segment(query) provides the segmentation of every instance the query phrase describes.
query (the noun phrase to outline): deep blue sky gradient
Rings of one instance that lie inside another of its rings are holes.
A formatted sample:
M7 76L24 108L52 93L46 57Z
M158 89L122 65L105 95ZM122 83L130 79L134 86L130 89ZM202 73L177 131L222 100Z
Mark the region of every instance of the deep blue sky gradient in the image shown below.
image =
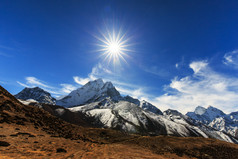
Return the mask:
M237 71L226 67L222 65L222 59L225 53L234 50L238 48L238 1L231 1L181 0L182 1L174 0L163 1L157 0L87 0L83 1L69 0L65 1L55 0L48 1L40 0L16 0L8 1L0 0L0 78L1 84L13 94L19 92L23 87L19 85L16 81L24 82L25 77L33 76L55 87L62 83L74 83L72 76L86 77L100 60L99 53L95 53L97 40L91 34L99 34L98 30L102 29L105 23L111 26L114 24L116 28L121 26L132 36L133 50L135 51L129 54L131 58L127 59L128 65L124 64L125 69L122 75L124 81L149 88L147 93L155 95L160 95L164 93L163 89L175 76L182 77L192 73L188 66L190 62L198 60L209 60L211 66L219 72L230 75L236 75ZM175 63L181 63L179 69L175 68Z

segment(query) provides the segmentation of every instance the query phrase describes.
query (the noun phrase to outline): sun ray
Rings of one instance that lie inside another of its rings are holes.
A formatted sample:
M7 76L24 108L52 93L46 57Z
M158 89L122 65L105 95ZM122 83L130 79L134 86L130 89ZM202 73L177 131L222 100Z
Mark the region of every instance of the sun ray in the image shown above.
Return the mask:
M126 33L122 33L122 29L120 28L117 33L113 28L112 31L108 31L110 30L106 27L105 26L106 32L104 33L101 31L100 30L101 37L95 36L95 38L99 40L100 43L96 45L100 47L100 48L98 51L103 53L99 56L103 56L104 57L104 61L108 61L108 63L111 63L111 61L114 65L119 64L121 60L127 63L126 58L124 57L129 57L128 52L129 52L133 51L130 48L131 44L129 44L130 39L128 38L127 37Z

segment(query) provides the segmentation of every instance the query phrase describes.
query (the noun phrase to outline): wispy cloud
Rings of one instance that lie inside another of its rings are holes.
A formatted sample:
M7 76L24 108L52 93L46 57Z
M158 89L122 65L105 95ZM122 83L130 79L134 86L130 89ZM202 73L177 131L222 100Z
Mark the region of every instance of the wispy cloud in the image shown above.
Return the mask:
M0 81L0 84L6 84L6 82L2 81Z
M142 86L140 86L127 82L120 81L118 80L119 76L117 73L115 73L107 67L104 65L100 63L99 63L93 67L91 72L89 73L87 77L83 77L75 76L73 78L76 83L80 85L83 85L92 80L99 79L97 78L101 78L105 81L111 81L118 91L123 95L129 95L135 98L142 99L144 99L148 97L149 96L146 92L145 94L145 88Z
M46 82L41 81L38 79L34 77L26 77L27 84L34 86L34 85L39 86L41 86L47 88L54 88L46 84L43 84Z
M122 94L126 95L130 95L131 97L136 98L140 100L147 100L148 102L149 98L150 95L144 92L143 88L133 89L134 88L129 88L129 89L119 86L115 86L118 91Z
M17 83L24 87L31 87L29 85L22 83L18 81L17 82Z
M42 88L48 92L56 95L57 94L61 94L61 93L58 89L58 88L53 87L49 85L45 82L40 80L35 77L34 77L30 76L32 77L27 77L25 78L26 82L27 83L23 83L18 81L15 81L20 85L24 87L28 87L30 88L35 87L37 86Z
M84 85L90 81L92 79L85 77L87 78L81 78L77 76L74 76L73 78L76 83L80 85Z
M20 85L24 87L28 87L30 88L38 86L38 87L42 88L46 91L50 93L54 96L57 97L63 95L69 94L72 91L78 88L80 86L76 85L63 83L64 84L58 84L60 85L55 87L50 85L46 82L39 79L35 77L30 76L32 77L26 77L26 79L25 77L26 83L21 82L17 81L16 82Z
M13 57L13 54L11 54L13 50L14 51L16 49L7 46L1 45L0 46L0 56L9 57Z
M207 71L207 67L208 63L207 61L194 61L196 62L192 62L189 66L194 72L195 74L200 73L205 70L206 71Z
M234 50L234 51L229 52L224 55L224 58L223 63L229 66L235 67L237 70L238 66L238 50Z
M194 110L195 107L199 105L204 106L212 105L217 107L223 110L228 112L235 111L238 101L238 78L228 77L222 74L216 72L210 68L207 61L193 61L189 66L194 72L192 75L181 78L174 78L168 87L171 91L168 91L163 95L156 98L153 102L155 104L159 107L165 109L170 108L177 109L184 113Z
M178 70L181 66L185 65L184 64L184 57L182 57L181 61L176 63L175 66Z
M157 66L146 67L144 66L142 67L141 67L143 71L144 71L151 74L164 78L164 77L168 77L169 76L169 72L166 70Z
M107 68L105 67L100 63L99 63L93 67L91 72L89 73L87 77L83 77L75 76L73 78L76 83L80 85L84 85L90 81L94 80L98 78L102 78L108 75L109 74L113 74L113 72Z
M144 99L150 102L162 110L165 110L169 108L178 110L185 114L188 111L193 111L197 105L205 106L212 105L221 109L226 112L237 111L238 95L238 78L222 74L213 70L210 66L209 62L205 60L200 61L194 61L189 64L189 68L193 70L193 74L182 77L174 77L169 84L164 87L165 94L159 96L155 96L148 93L150 90L142 85L138 85L121 80L118 76L114 76L114 72L108 68L101 64L98 64L93 67L91 72L85 77L75 76L73 78L75 84L62 84L58 87L53 87L45 82L34 77L26 77L26 83L24 83L17 81L20 85L25 86L31 86L35 85L43 87L48 90L57 94L57 93L62 95L68 93L87 83L88 81L98 79L96 78L101 78L105 81L111 81L119 92L124 95L129 95L140 100Z
M61 90L63 93L67 93L67 94L71 92L76 89L77 89L77 87L73 85L69 84L60 84L61 88L62 86Z

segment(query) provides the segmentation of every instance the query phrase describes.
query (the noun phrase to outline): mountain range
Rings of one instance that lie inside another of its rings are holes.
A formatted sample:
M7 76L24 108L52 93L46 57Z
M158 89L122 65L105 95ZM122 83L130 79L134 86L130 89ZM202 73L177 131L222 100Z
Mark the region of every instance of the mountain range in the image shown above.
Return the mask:
M227 115L217 108L212 107L204 108L200 106L196 108L194 112L190 112L184 115L176 110L172 110L170 109L163 112L157 107L146 101L141 101L128 96L121 96L111 82L106 82L104 83L102 79L98 79L89 82L80 88L76 89L60 100L53 100L53 103L62 107L51 106L51 110L52 114L62 118L66 118L65 112L71 112L72 116L82 115L86 118L90 119L92 125L96 127L116 129L128 133L133 133L145 135L164 135L188 137L195 136L199 136L207 138L214 138L234 143L238 143L237 134L237 130L238 126L237 121L238 113L235 112ZM28 102L28 104L34 103L39 106L43 107L46 109L43 103L50 104L48 100L41 100L36 98L37 94L51 100L51 95L42 90L42 96L40 93L39 88L26 88L15 96L17 98L21 97L21 102L27 102L25 100L33 99L37 101L33 102ZM67 115L68 122L71 121ZM25 93L29 90L30 94ZM37 93L33 92L37 89Z
M231 159L236 159L238 154L238 145L236 144L209 138L197 137L180 137L164 135L154 136L148 136L136 134L131 134L116 130L101 128L94 128L91 124L95 119L90 117L83 113L73 112L68 109L61 106L41 103L31 99L27 101L22 100L18 100L0 85L0 158L70 158L74 159L79 158L165 158L169 159L180 158L184 158ZM179 121L182 123L186 121L190 123L190 119L175 110L168 110L157 116L164 116L169 120ZM117 108L122 109L119 107L123 102L123 109L126 102L128 111L136 110L156 117L156 113L151 113L132 103L127 101L119 101L118 106L113 109L118 112ZM162 124L160 133L164 131ZM21 102L27 102L23 105ZM133 110L129 110L131 106ZM179 128L174 127L175 130Z
M222 111L214 107L210 106L207 109L203 107L199 106L197 106L194 112L188 112L186 115L193 119L197 122L199 122L209 126L220 131L225 132L232 135L233 136L238 137L238 112L233 112L229 114L226 114Z

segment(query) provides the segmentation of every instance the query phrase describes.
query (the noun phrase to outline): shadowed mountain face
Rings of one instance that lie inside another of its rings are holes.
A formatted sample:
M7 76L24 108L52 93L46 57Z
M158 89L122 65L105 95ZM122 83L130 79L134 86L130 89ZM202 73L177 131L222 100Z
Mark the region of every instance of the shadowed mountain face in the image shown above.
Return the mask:
M57 101L57 105L59 105L67 107L80 105L97 101L101 100L108 97L115 101L117 101L121 99L120 93L118 92L112 84L113 83L109 82L104 83L101 78L97 80L89 82L82 87L78 89L73 91L67 96L62 99Z
M238 145L233 144L213 139L199 138L200 137L194 138L190 137L186 138L176 137L168 137L164 136L152 137L136 135L131 135L108 129L103 129L89 128L70 124L58 118L50 115L56 113L53 111L57 110L58 114L62 113L62 107L56 106L47 108L47 104L45 107L51 114L41 108L42 105L23 105L9 93L0 86L0 158L73 158L154 158L166 158L170 159L175 158L212 158L221 159L226 158L235 159L238 155ZM169 111L166 115L172 115ZM181 114L175 113L179 116Z
M64 106L72 106L77 103L81 105L68 108L38 103L31 104L42 108L49 112L53 115L58 117L73 124L103 128L109 128L128 133L133 133L145 135L165 135L186 137L197 136L197 137L214 138L234 143L238 143L238 141L235 137L217 130L203 123L199 123L195 120L174 110L168 110L163 113L156 107L145 101L140 101L129 96L123 97L120 94L110 82L105 83L100 79L92 81L80 88L72 92L67 96L57 102L58 104L63 103ZM200 114L204 113L205 109L199 108L195 111ZM212 114L208 117L214 118L216 115ZM221 111L215 111L218 112L222 115ZM30 102L21 101L24 103Z
M28 106L24 105L21 103L13 96L4 89L0 87L0 123L4 123L22 125L29 125L33 126L38 129L41 129L48 133L52 135L56 135L64 137L73 138L82 138L80 134L75 132L78 128L56 117L51 115L46 111L35 106Z
M220 110L214 107L210 106L207 109L200 106L198 106L195 110L194 112L188 112L186 115L193 119L197 122L200 122L207 125L220 131L225 132L232 135L233 136L238 137L238 119L237 112L229 113L231 114L226 114Z
M48 112L52 115L57 117L67 122L78 125L86 127L98 127L95 125L93 125L94 118L88 116L80 112L75 113L61 106L47 104L41 103L36 103L32 102L34 103L29 103L29 105L35 106L43 109Z
M82 105L89 104L95 102L99 102L107 100L109 100L112 102L116 103L120 101L127 101L131 103L133 103L145 110L158 114L162 115L162 113L159 109L148 102L144 101L140 101L129 96L123 97L120 94L116 89L111 82L106 82L104 83L102 79L96 79L98 80L91 81L86 84L80 88L71 92L70 94L66 96L62 99L57 101L57 105L60 105L65 107L69 107Z
M36 100L37 102L42 103L54 105L56 103L56 99L51 96L51 94L38 87L33 87L35 88L24 88L22 91L15 95L16 98L19 99L25 100L32 99Z

